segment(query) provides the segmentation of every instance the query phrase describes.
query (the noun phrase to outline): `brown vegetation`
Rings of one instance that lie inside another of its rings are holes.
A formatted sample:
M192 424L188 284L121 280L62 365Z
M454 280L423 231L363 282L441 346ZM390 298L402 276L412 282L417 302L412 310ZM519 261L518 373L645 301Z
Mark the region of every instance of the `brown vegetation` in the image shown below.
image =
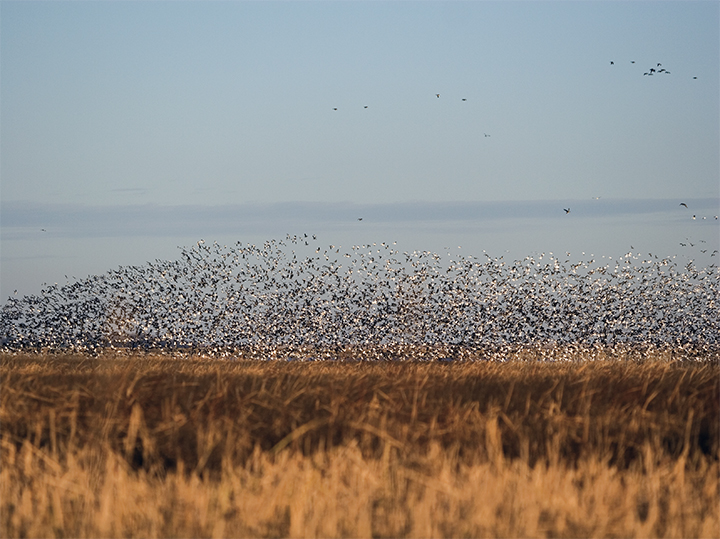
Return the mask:
M720 454L720 370L716 361L677 362L659 359L558 362L330 362L230 361L142 356L104 356L3 355L1 359L0 444L0 536L139 536L143 537L228 536L478 537L482 536L717 537L720 533L718 469Z

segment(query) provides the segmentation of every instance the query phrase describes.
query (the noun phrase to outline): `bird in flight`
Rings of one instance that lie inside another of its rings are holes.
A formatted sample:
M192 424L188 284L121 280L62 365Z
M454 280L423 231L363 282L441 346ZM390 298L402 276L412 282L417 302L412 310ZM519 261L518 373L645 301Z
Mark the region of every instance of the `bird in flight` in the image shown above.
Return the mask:
M614 61L610 61L610 65L614 65Z
M686 203L682 202L684 203L681 203L678 205L683 206L687 208L688 207Z
M337 111L338 109L337 108L333 108L333 110Z
M563 209L567 215L568 214L570 213L570 208L565 209L564 207Z
M366 109L369 107L367 105L363 107Z
M467 101L467 99L466 98L462 98L462 101Z
M440 98L440 94L436 94L436 97L439 98Z
M361 221L364 219L361 217L356 220Z

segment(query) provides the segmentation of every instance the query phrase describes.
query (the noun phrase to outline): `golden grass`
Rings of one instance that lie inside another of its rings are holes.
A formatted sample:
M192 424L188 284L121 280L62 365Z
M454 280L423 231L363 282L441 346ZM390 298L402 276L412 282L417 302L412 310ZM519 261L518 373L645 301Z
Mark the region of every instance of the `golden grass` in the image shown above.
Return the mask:
M1 392L0 403L0 534L4 537L249 537L656 537L720 537L720 374L717 362L676 362L660 360L543 363L527 361L450 363L382 362L262 362L167 358L159 356L105 356L3 355L0 359Z

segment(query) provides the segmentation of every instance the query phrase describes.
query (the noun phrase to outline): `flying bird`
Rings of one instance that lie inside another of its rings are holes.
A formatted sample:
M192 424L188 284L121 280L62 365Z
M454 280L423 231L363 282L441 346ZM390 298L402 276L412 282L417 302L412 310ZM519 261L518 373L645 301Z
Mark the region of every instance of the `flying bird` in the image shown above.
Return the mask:
M437 98L441 97L440 96L440 94L436 94Z
M466 98L462 98L462 101L467 101L467 99Z
M610 65L614 65L614 61L610 61Z
M684 203L681 203L678 205L683 206L687 208L688 207L686 203L682 202Z
M569 208L565 209L564 207L563 211L564 210L566 214L569 214L570 213L570 209Z

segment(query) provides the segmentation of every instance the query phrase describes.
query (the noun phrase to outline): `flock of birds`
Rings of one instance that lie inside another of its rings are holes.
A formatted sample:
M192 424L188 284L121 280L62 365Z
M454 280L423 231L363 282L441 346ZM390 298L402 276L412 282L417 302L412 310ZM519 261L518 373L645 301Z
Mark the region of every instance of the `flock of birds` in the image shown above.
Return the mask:
M646 72L643 73L643 76L651 76L664 74L668 75L672 73L664 68L662 63L658 62L654 66L649 68ZM615 65L615 62L611 60L609 65ZM695 80L699 77L693 75L692 79ZM630 63L634 64L636 63L633 59Z
M416 251L403 253L390 243L358 245L344 251L336 245L321 245L316 236L301 234L254 245L224 246L202 242L183 250L179 259L124 267L67 284L47 286L37 295L10 298L0 311L0 351L67 350L93 353L108 349L187 350L225 357L252 352L252 357L333 359L343 350L354 349L356 359L378 359L377 350L396 347L426 351L415 359L427 358L427 349L451 347L458 358L467 350L498 361L512 347L598 346L688 346L716 350L720 344L720 272L717 267L679 266L673 258L643 257L631 252L614 261L579 261L544 253L511 262L485 254L482 258Z

